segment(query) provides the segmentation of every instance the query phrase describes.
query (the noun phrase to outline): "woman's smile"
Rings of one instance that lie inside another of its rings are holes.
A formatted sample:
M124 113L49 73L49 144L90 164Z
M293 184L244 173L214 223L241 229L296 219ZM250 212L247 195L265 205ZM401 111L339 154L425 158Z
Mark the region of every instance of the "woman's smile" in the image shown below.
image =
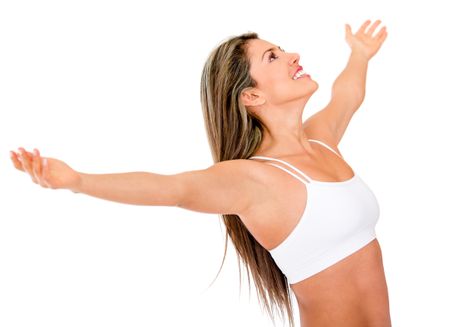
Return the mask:
M301 66L300 65L293 77L294 80L296 80L303 77L309 77L311 76L307 74L303 71L303 67Z

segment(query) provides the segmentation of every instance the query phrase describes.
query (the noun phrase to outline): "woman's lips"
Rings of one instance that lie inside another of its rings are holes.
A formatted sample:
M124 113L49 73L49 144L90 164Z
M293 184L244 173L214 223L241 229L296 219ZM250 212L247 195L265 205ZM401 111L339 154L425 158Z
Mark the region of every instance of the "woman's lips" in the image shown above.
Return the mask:
M304 77L308 77L311 78L310 75L305 72L304 71L302 66L299 66L293 76L293 79L296 80L300 79ZM301 73L303 74L298 77L296 77L299 72L303 72Z

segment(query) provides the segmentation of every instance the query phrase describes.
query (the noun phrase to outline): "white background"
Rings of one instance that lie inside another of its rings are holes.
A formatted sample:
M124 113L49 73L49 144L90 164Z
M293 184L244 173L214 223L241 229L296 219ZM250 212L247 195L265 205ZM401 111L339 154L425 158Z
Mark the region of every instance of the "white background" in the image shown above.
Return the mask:
M61 159L78 171L90 173L108 173L146 171L168 174L209 167L212 163L201 113L199 91L201 70L210 51L227 37L251 31L291 52L299 52L302 65L320 87L306 107L304 120L322 108L329 100L332 83L345 66L350 50L345 41L345 22L355 30L367 19L381 19L389 34L383 46L370 63L365 101L353 118L339 147L347 161L376 194L381 208L377 234L382 250L389 291L393 326L448 326L449 268L444 266L449 257L448 200L449 170L448 147L449 76L448 19L443 1L409 2L375 1L219 1L190 2L178 0L154 3L149 1L1 1L0 13L0 326L273 326L260 308L254 286L249 293L244 267L240 296L238 267L234 248L230 242L224 267L215 283L208 289L220 266L224 249L225 231L218 216L169 207L132 206L98 199L64 190L48 190L33 184L29 176L14 169L9 158L9 150L38 148L42 155ZM296 325L300 322L294 301Z

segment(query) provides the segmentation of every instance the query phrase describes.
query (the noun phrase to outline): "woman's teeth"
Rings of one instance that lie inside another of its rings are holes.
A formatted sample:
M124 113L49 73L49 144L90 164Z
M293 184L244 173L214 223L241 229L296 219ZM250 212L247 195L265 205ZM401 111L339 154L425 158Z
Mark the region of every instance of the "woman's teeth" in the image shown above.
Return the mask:
M294 76L293 79L296 80L306 74L303 70L298 71Z

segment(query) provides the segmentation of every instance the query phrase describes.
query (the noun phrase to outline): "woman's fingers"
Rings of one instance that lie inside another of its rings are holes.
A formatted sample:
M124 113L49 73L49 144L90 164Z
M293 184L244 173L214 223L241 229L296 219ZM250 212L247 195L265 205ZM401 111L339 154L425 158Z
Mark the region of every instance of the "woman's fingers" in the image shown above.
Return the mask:
M46 179L46 175L48 167L43 164L43 160L47 160L41 158L40 153L38 149L34 149L33 153L27 151L23 148L19 148L18 154L13 151L10 151L10 156L15 168L24 172L28 173L32 179L34 183L38 184L45 188L49 188L51 186Z
M380 41L384 41L385 37L386 39L387 33L385 25L375 36L375 38L379 40Z
M15 168L21 171L24 171L21 161L19 161L18 154L17 155L14 151L10 151L10 156L12 161Z
M364 34L366 29L369 24L370 24L371 20L366 20L359 29L356 34Z
M26 151L22 148L20 148L20 151L22 159L22 163L25 171L29 174L32 179L34 183L38 184L38 182L33 171L33 159L32 154Z
M381 22L381 20L377 20L369 29L367 32L368 36L372 36L373 33L377 27Z
M345 24L346 31L348 34L352 34L351 27L349 24Z
M35 170L35 162L33 154L29 152L22 148L19 148L19 154L17 157L17 159L20 163L22 169L18 168L21 170L29 174L35 184L40 184L38 179L37 176L38 175L36 171ZM16 161L14 165L18 165Z
M33 154L34 155L33 160L33 172L35 177L38 182L42 187L47 188L48 186L43 176L43 168L39 151L36 149L34 149Z
M22 165L22 166L25 171L26 172L30 174L30 166L28 157L27 153L24 148L19 148L19 160L21 161Z

